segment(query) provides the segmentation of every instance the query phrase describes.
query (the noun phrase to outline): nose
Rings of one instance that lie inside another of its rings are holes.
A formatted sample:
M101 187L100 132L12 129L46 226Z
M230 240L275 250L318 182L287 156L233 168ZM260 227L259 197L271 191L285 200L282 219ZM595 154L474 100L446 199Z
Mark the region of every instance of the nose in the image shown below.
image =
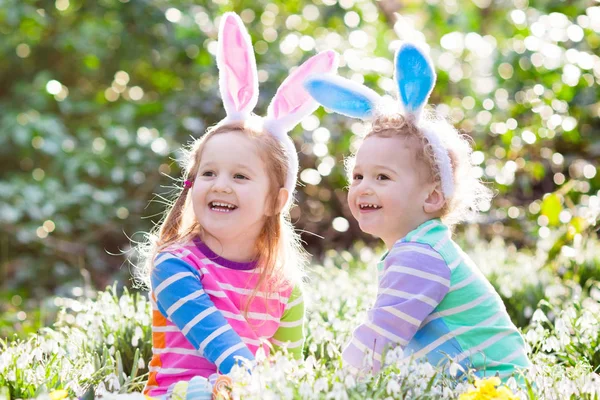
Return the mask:
M370 184L363 179L359 184L357 188L359 196L360 195L364 195L366 196L371 195L374 193L372 189Z
M222 174L214 181L212 188L211 188L213 192L222 193L231 193L232 191L230 183L227 177Z

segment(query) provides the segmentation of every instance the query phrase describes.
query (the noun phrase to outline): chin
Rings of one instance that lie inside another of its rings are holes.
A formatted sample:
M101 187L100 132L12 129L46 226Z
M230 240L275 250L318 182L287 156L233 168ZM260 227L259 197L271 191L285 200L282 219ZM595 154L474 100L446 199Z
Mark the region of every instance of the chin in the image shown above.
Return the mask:
M380 238L381 237L376 227L365 224L359 224L360 229L365 233L369 234L378 238Z

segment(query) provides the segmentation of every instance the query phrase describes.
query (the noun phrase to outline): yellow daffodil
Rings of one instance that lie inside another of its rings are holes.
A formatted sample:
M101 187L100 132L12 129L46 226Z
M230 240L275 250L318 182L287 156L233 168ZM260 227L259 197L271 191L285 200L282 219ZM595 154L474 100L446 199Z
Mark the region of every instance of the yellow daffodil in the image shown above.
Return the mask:
M49 393L50 400L62 400L68 398L68 391L64 390L54 390Z
M501 386L501 379L495 377L474 381L475 389L471 389L467 392L460 395L459 400L518 400L518 397L513 394L506 386Z

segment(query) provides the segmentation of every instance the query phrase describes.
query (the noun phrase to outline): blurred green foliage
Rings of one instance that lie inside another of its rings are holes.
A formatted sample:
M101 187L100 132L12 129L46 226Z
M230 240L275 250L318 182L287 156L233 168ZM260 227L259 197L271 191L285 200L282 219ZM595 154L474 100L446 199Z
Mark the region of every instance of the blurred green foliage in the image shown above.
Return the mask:
M479 220L481 238L500 236L510 245L533 248L543 242L548 255L543 267L576 280L598 279L598 261L582 269L574 259L594 232L599 206L600 111L600 7L591 0L556 1L550 0L471 1L446 0L406 1L329 0L276 2L260 0L197 2L186 0L100 0L92 2L79 0L0 0L0 180L0 288L8 297L39 298L52 294L81 296L80 291L105 286L118 279L125 283L131 274L122 254L130 248L130 236L149 230L164 207L152 194L166 195L178 174L178 148L224 117L217 86L217 71L214 59L219 14L235 10L248 26L256 51L261 93L256 112L261 115L289 70L316 52L333 47L343 56L339 74L363 82L381 93L394 94L391 59L399 39L426 39L438 69L438 81L430 103L473 138L478 173L499 192L490 211ZM361 234L346 205L343 160L356 146L365 124L320 110L292 132L301 156L299 206L292 212L297 228L323 236L303 235L310 252L318 256L327 248L347 249L358 239L374 244L374 239ZM3 301L0 312L13 315L11 303ZM570 264L557 261L572 254Z

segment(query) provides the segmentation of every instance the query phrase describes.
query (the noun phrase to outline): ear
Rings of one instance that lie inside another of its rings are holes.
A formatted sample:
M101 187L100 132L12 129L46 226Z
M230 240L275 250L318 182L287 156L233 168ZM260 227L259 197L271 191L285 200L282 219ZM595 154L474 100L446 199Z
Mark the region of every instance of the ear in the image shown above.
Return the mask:
M440 185L439 184L435 184L428 194L423 204L423 211L427 214L436 214L440 212L443 208L446 203L446 200Z
M291 130L303 119L312 113L318 108L318 104L313 99L305 89L303 85L307 77L314 74L336 72L338 64L338 56L336 52L329 50L320 53L310 58L296 69L286 78L277 91L267 110L267 116L264 123L267 130L276 135L284 135Z
M227 114L227 119L232 121L242 120L249 116L256 105L258 97L258 83L256 63L250 37L240 18L234 13L229 12L222 16L219 32L217 59L217 64L219 71L219 86L223 104Z
M418 120L435 84L436 78L432 62L423 50L410 43L403 43L399 49L395 58L395 79L398 86L399 94L399 100L405 114L412 114Z
M274 206L273 214L269 214L272 215L276 215L282 212L284 208L287 204L289 199L290 199L290 192L285 188L281 188L277 196L277 200L275 205Z
M363 85L357 83L353 81L331 74L325 75L314 75L305 81L304 86L313 98L323 106L343 115L355 118L366 119L373 117L381 97L377 93Z

